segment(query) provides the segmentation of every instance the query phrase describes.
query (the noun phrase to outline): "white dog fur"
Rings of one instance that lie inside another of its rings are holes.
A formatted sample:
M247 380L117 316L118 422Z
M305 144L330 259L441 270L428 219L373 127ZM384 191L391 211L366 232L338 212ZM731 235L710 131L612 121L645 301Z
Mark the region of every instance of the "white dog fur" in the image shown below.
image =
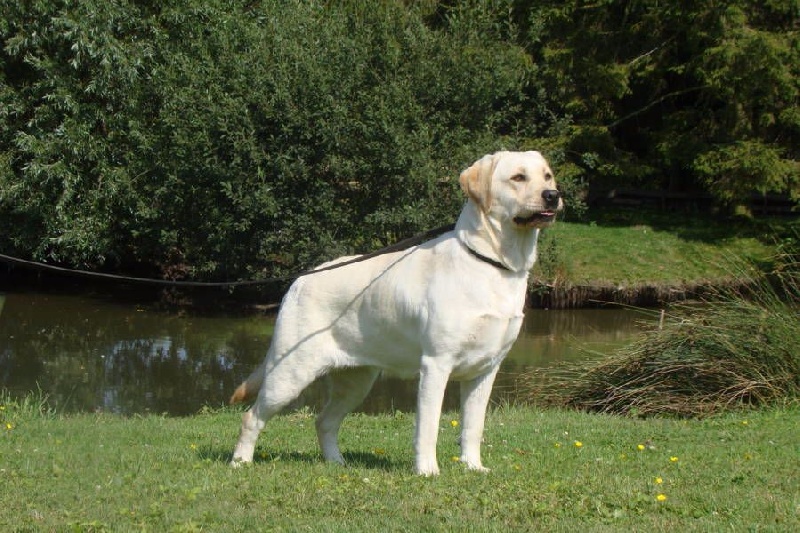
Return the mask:
M522 322L528 274L535 261L539 229L552 223L562 206L549 165L539 152L500 152L481 158L461 174L460 183L468 198L454 230L413 248L376 257L339 268L301 277L292 285L282 302L271 346L262 365L233 393L232 403L258 397L243 417L241 433L233 455L233 465L252 461L257 437L268 421L318 377L328 375L329 399L317 419L316 430L324 459L344 464L338 444L338 431L345 416L362 402L381 371L402 377L419 376L415 439L415 472L424 475L439 474L436 449L443 395L448 380L459 380L462 406L461 461L468 469L484 471L480 451L485 416L492 385L500 365L517 336Z

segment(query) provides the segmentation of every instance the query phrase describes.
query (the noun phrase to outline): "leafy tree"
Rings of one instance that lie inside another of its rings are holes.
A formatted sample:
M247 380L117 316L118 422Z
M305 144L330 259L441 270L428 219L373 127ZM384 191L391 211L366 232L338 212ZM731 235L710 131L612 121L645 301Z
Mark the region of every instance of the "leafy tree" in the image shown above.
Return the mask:
M36 257L79 264L95 264L120 253L118 236L131 219L130 207L136 203L135 182L140 164L143 133L137 115L146 96L144 79L154 51L148 40L150 29L134 8L111 2L3 2L0 26L3 46L0 62L2 68L0 141L3 148L0 172L0 210L6 225L5 245Z
M462 200L454 179L457 172L481 153L522 142L539 122L536 108L527 106L526 88L533 82L534 65L519 46L466 29L463 17L440 31L429 28L415 9L392 3L362 3L175 1L154 5L145 2L80 0L72 2L3 2L2 44L3 120L0 129L5 164L0 179L0 217L15 222L14 230L0 237L3 246L37 258L93 267L138 264L159 267L162 275L226 278L274 275L298 269L350 250L362 251L453 219Z
M796 0L718 2L711 0L696 2L617 1L569 2L517 3L530 30L525 45L544 67L548 95L555 113L572 119L561 138L577 164L592 177L593 184L602 187L625 185L683 189L703 186L723 202L744 201L754 191L786 192L800 198L797 118L800 114L798 86L798 26L800 14Z
M730 201L743 200L752 192L790 191L795 198L800 197L800 54L800 38L797 31L800 20L800 3L784 2L748 2L730 6L719 15L719 36L714 45L706 48L699 56L697 76L705 85L706 120L701 122L708 134L701 140L708 141L693 162L693 168L708 187L720 199Z
M724 204L742 202L753 192L787 192L800 198L798 155L800 144L798 0L673 2L457 0L407 2L238 0L170 0L158 3L135 0L0 0L0 249L26 257L91 268L146 270L163 276L223 279L280 275L344 253L361 252L453 219L462 200L454 176L476 157L499 148L543 150L551 158L574 213L584 189L625 186L709 191Z

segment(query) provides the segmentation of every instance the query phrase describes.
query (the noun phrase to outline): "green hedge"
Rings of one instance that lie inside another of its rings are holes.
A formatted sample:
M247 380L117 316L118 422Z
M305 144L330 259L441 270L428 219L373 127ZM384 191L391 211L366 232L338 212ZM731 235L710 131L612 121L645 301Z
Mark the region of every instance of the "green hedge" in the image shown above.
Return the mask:
M679 7L650 0L634 4L457 0L384 1L88 0L0 0L0 251L66 265L205 279L261 278L292 272L340 254L365 251L454 219L462 200L454 180L459 171L481 155L499 149L541 149L552 159L573 215L581 212L584 189L593 186L703 187L724 202L735 203L755 190L800 193L800 113L798 17L794 0L761 3L738 0L723 8L707 1Z
M482 154L503 147L516 148L545 128L544 110L528 97L536 83L536 67L522 48L486 34L479 19L453 14L441 30L425 25L425 12L390 2L170 1L155 5L134 1L78 0L54 2L2 2L2 53L0 215L6 229L0 237L1 248L36 259L90 267L160 267L162 275L222 279L268 276L295 270L346 252L363 251L454 219L462 200L454 182L459 170Z

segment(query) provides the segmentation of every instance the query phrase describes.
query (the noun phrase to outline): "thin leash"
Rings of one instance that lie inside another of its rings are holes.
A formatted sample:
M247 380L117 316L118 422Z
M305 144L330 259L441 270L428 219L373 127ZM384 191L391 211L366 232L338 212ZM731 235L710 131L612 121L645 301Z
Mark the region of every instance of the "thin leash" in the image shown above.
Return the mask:
M423 243L454 229L456 224L450 223L427 231L402 240L381 249L321 268L314 268L303 271L297 274L260 280L247 280L223 282L207 282L168 280L152 278L135 277L104 273L61 267L40 262L25 260L0 253L0 262L15 266L39 271L56 273L69 276L114 281L125 283L171 287L196 288L231 288L264 285L292 281L303 276L336 269L390 253L405 250Z

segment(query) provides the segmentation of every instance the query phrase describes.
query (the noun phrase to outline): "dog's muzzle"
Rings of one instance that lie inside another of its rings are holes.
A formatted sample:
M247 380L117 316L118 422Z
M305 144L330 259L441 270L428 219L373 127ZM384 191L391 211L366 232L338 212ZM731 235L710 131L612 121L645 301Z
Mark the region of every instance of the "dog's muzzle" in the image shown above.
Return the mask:
M541 195L543 200L543 209L527 214L521 214L513 218L515 225L526 227L544 227L550 225L555 219L557 212L560 208L560 192L557 190L544 190Z

